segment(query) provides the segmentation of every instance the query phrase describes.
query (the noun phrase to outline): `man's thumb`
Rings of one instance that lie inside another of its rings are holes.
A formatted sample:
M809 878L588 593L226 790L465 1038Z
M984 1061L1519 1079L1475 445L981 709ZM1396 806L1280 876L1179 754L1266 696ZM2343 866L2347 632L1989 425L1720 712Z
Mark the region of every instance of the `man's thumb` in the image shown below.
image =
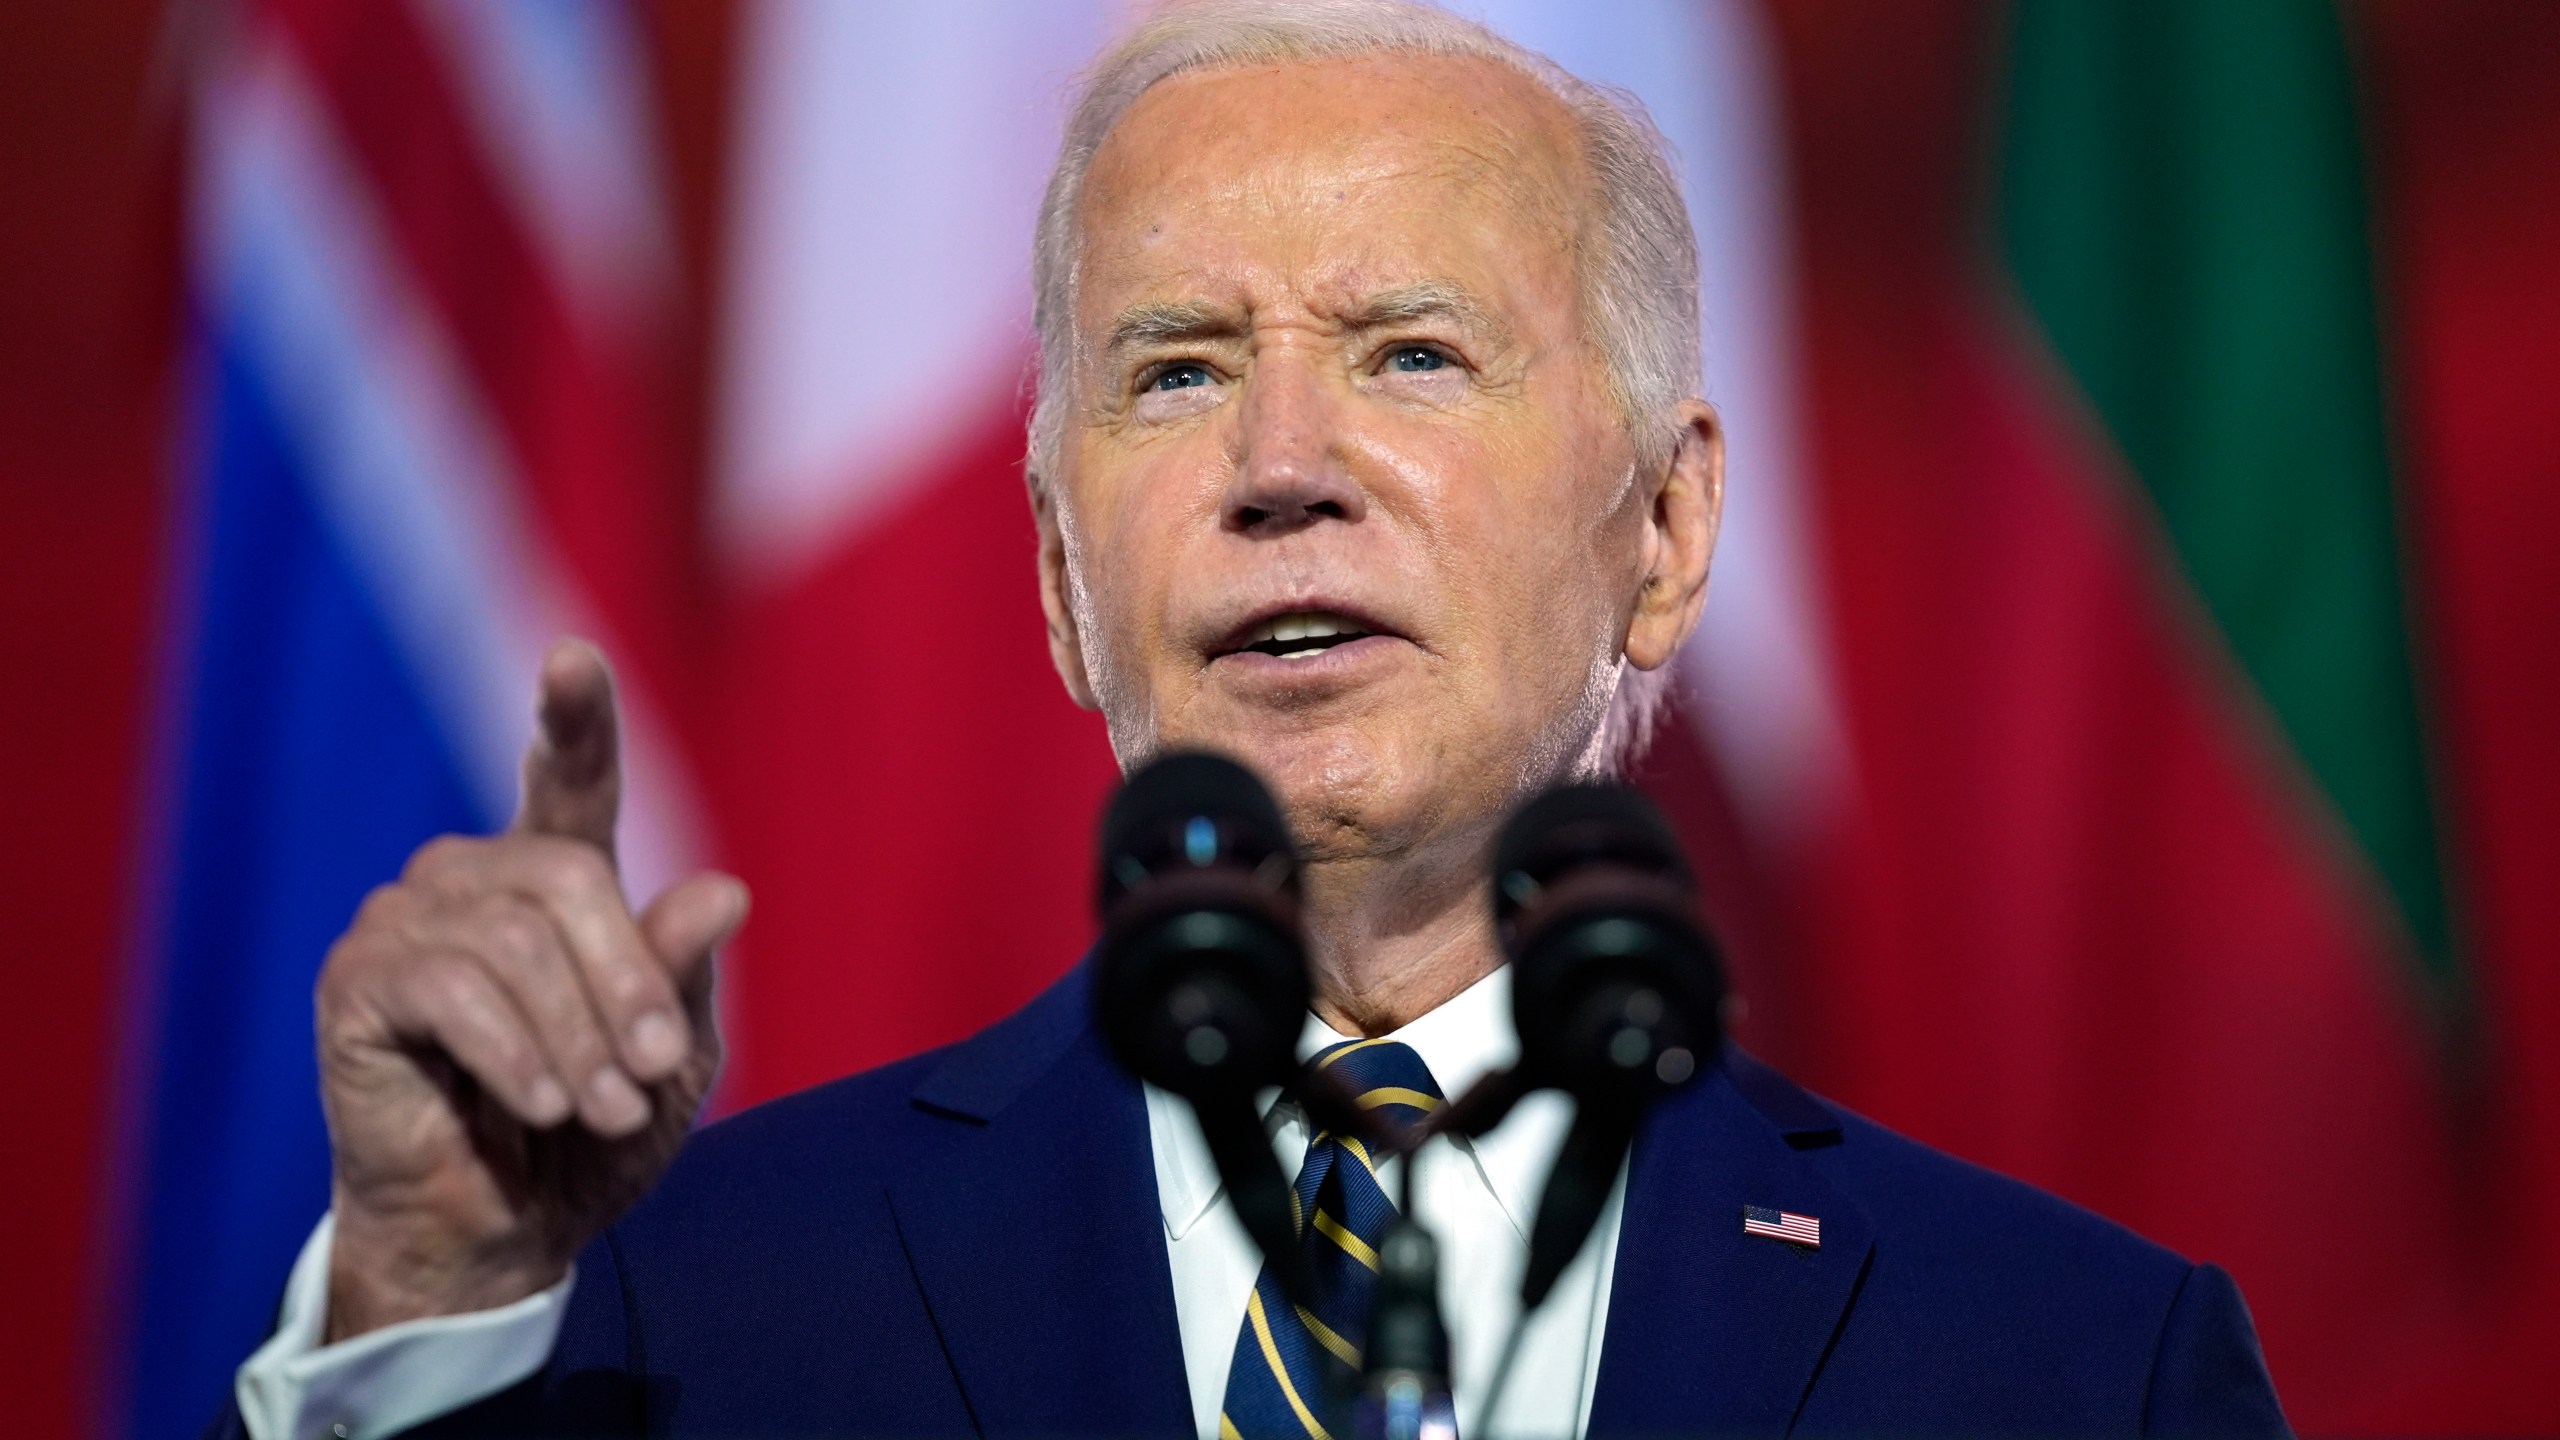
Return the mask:
M712 968L710 955L736 933L748 914L749 898L746 886L733 876L706 870L664 889L638 916L641 931L690 1004L707 995Z

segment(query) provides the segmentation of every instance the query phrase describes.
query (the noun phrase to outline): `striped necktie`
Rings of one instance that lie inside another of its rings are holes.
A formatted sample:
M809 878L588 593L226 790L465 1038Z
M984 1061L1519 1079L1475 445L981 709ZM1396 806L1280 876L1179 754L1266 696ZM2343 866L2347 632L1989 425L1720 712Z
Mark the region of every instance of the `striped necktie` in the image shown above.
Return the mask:
M1358 1139L1319 1131L1312 1136L1293 1191L1293 1207L1312 1293L1310 1305L1292 1304L1267 1266L1256 1280L1239 1333L1221 1415L1221 1440L1331 1440L1323 1418L1340 1413L1356 1384L1379 1262L1377 1250L1397 1212L1377 1177L1383 1159ZM1400 1041L1368 1039L1342 1042L1319 1053L1314 1064L1332 1069L1363 1106L1397 1123L1412 1124L1442 1104L1442 1093L1419 1055Z

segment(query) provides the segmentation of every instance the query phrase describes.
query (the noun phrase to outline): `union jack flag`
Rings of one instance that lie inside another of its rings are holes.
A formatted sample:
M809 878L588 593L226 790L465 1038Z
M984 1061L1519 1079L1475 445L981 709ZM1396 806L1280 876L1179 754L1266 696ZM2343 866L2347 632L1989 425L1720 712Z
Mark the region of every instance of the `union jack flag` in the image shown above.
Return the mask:
M1811 1248L1820 1248L1820 1223L1819 1218L1757 1206L1745 1206L1743 1225L1744 1233L1783 1241Z

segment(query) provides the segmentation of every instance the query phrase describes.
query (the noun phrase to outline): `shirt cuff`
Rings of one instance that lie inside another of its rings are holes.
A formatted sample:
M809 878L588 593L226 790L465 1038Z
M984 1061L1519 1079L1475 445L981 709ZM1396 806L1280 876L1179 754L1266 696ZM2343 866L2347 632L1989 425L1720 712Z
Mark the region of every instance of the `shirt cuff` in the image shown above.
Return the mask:
M548 1289L497 1309L403 1321L339 1343L323 1345L334 1215L324 1215L300 1253L288 1282L280 1325L272 1337L239 1367L234 1393L249 1440L365 1440L394 1434L493 1395L536 1373L547 1361L564 1318L576 1270Z

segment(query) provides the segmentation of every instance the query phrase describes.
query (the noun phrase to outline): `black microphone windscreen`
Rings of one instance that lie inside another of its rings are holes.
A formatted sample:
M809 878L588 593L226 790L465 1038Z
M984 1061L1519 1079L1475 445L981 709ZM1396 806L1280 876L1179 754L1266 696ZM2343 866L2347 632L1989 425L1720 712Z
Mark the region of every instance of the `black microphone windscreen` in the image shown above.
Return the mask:
M1494 867L1497 916L1507 920L1535 889L1578 867L1597 863L1623 866L1668 879L1688 889L1693 883L1677 835L1656 806L1640 792L1619 784L1585 783L1559 786L1542 793L1520 809L1505 826L1496 845Z
M1247 768L1228 758L1207 752L1182 751L1162 755L1131 774L1110 802L1102 820L1099 851L1098 900L1104 908L1148 877L1179 861L1197 869L1221 863L1258 871L1279 856L1287 873L1280 877L1283 889L1295 887L1295 852L1286 821L1269 791Z
M1129 776L1102 817L1097 889L1103 929L1093 959L1095 1013L1107 1045L1126 1070L1190 1102L1236 1217L1293 1300L1310 1296L1297 1254L1289 1188L1262 1128L1254 1097L1259 1087L1284 1084L1297 1072L1296 1040L1306 1021L1310 984L1296 910L1296 853L1284 817L1262 782L1235 761L1196 751L1158 757Z

